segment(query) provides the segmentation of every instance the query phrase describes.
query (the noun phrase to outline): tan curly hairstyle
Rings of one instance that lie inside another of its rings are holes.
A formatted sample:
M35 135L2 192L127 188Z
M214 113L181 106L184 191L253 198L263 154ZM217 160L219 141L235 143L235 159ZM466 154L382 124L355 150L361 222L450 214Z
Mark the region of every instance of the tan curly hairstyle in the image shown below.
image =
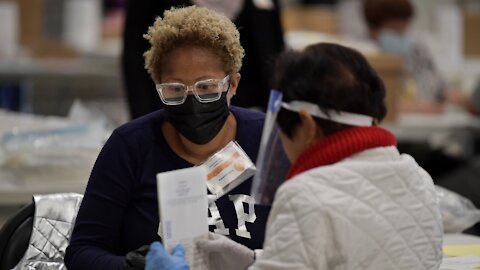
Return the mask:
M239 71L241 67L244 54L244 50L240 43L239 33L235 25L226 17L206 8L193 6L179 8L173 8L164 12L163 18L158 17L153 25L149 27L148 33L143 36L151 43L151 48L144 53L145 61L145 67L155 82L161 82L162 65L166 55L175 48L184 45L194 45L210 49L221 58L224 65L224 70L229 74L235 73Z

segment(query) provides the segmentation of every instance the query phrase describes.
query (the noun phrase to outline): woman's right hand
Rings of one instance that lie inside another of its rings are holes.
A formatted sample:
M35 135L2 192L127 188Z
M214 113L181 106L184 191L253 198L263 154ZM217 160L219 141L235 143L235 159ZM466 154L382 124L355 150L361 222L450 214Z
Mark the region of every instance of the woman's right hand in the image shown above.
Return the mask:
M150 245L150 249L146 256L146 270L190 270L187 262L185 259L185 251L183 245L177 245L174 249L171 255L166 251L161 243L156 241Z

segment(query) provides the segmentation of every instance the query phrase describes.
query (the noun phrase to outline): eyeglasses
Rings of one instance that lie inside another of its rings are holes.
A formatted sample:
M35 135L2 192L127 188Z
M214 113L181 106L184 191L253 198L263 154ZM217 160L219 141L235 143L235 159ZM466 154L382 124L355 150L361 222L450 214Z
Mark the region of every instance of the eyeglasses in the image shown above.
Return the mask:
M213 102L219 100L221 96L221 94L229 89L229 74L225 78L221 79L209 79L195 82L195 84L188 86L182 83L172 82L174 83L166 83L156 84L157 93L158 92L163 103L167 105L179 105L184 103L186 99L188 92L192 91L196 99L200 102L204 103Z

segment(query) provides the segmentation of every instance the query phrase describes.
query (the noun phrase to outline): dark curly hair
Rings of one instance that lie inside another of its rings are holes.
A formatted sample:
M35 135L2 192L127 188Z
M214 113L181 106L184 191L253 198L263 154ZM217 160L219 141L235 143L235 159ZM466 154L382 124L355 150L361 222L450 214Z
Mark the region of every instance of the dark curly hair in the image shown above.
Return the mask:
M414 7L410 1L411 0L363 0L363 12L365 20L367 24L370 29L376 29L381 28L386 21L394 19L405 20L407 21L413 18L414 14Z
M326 113L328 109L338 110L372 116L378 123L386 116L386 107L384 102L385 94L384 83L367 61L364 56L355 50L340 45L328 43L319 43L308 47L301 52L293 51L287 51L280 55L275 64L276 75L273 82L273 87L283 93L283 101L288 102L293 100L304 101L317 104L322 111ZM291 138L293 131L300 122L299 114L283 109L278 113L277 122L282 132ZM351 126L316 118L318 124L326 136L347 128Z

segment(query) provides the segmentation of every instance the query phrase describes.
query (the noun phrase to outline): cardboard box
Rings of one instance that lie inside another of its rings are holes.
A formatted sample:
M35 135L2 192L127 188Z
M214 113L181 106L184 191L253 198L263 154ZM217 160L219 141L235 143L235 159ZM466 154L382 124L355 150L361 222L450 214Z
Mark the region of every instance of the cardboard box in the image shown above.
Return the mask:
M41 36L42 32L42 15L43 11L42 4L43 0L16 0L17 4L19 5L20 21L20 44L25 47L29 48L33 48L38 47L40 43L42 38Z
M281 17L283 28L285 32L297 30L305 30L316 31L331 34L339 34L339 26L337 14L333 8L329 6L317 5L309 5L307 6L298 6L286 7L282 9Z
M374 54L365 56L372 66L377 72L384 82L386 90L386 96L385 101L387 108L387 114L383 121L384 122L393 122L396 120L398 113L398 106L400 98L400 94L402 89L403 67L403 62L401 57L395 55L385 54Z
M467 57L480 57L480 9L466 9L463 11L464 17L464 55Z
M61 17L54 17L63 15L53 12L47 9L47 4L51 7L61 2L54 0L0 0L16 3L18 7L18 33L19 45L30 54L37 57L41 57L45 56L50 57L71 57L76 56L76 52L72 47L67 45L63 40L61 35L62 19ZM56 29L57 35L52 35L50 29L47 29L53 25Z

